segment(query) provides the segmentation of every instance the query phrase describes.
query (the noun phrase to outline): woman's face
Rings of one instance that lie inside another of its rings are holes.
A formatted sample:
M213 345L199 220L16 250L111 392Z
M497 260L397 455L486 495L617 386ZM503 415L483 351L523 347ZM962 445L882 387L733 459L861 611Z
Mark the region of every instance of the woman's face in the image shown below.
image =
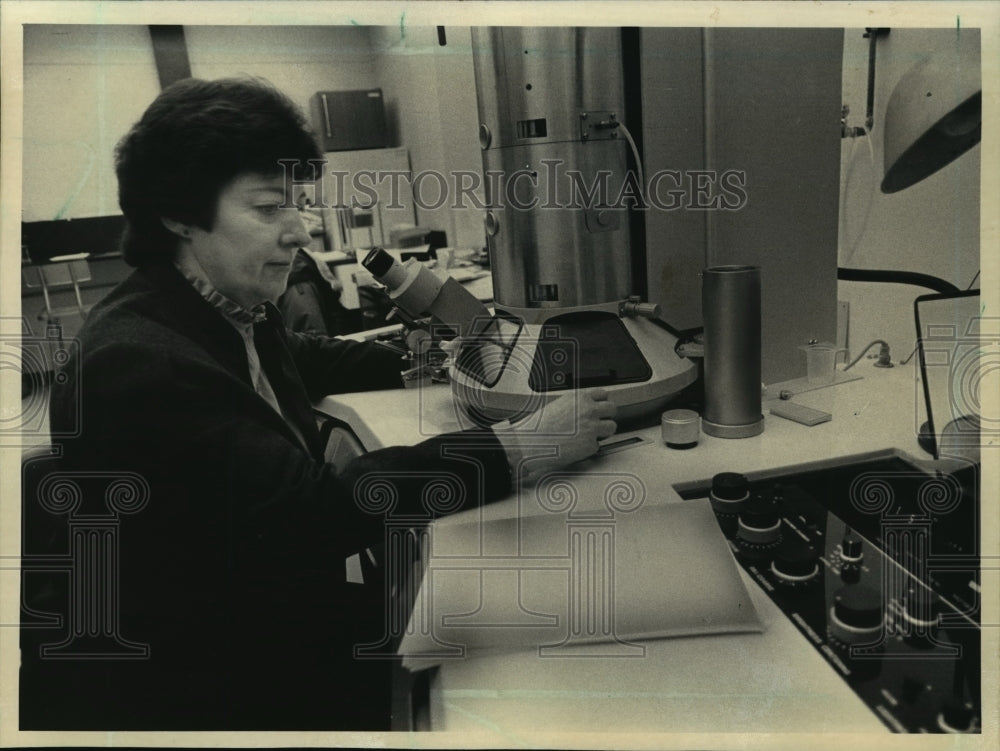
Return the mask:
M181 252L193 257L213 286L226 296L248 309L265 301L274 302L285 290L293 258L298 248L308 246L310 237L296 207L296 197L289 191L294 187L281 176L270 177L254 173L245 173L234 178L220 193L213 227L210 231L192 226L189 242L183 243Z

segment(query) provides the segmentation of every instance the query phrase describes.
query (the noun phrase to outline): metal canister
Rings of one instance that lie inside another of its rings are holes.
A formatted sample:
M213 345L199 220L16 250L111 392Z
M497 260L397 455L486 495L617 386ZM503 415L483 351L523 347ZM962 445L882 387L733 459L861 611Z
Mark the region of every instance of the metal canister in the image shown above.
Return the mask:
M726 438L743 438L760 434L765 426L761 408L761 288L759 267L746 265L728 265L706 268L702 275L702 304L704 328L704 355L705 407L702 422L702 431L709 435Z

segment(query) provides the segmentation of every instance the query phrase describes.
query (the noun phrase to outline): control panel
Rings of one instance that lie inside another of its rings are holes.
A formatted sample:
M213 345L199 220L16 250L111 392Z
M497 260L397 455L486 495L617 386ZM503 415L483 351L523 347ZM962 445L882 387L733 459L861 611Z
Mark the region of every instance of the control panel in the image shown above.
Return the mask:
M981 726L980 665L979 466L969 465L944 471L921 469L895 454L838 466L773 473L757 478L734 472L719 473L709 483L679 490L684 499L708 497L738 562L867 706L893 731L911 733L978 733Z

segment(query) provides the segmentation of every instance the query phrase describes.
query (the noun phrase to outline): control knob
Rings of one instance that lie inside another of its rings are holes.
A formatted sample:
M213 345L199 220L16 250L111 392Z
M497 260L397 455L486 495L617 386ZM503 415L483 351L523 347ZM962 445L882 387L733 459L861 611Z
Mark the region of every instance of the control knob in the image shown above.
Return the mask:
M847 585L860 583L861 575L861 568L858 566L842 566L840 574L840 579Z
M840 580L846 584L857 584L861 579L861 566L845 566L840 569Z
M710 501L713 509L718 512L734 514L738 512L742 503L749 498L749 481L743 474L730 472L716 474L713 478L710 494Z
M772 547L781 541L781 522L778 505L773 498L767 498L755 494L749 501L745 501L739 513L737 539L751 547Z
M852 585L840 588L834 595L833 604L830 613L829 631L831 636L846 645L874 644L878 641L884 620L884 611L881 593L865 585Z
M771 571L777 581L786 586L793 587L806 585L817 579L820 571L819 554L815 547L795 539L780 546L771 564Z
M898 627L906 643L916 648L927 649L933 648L938 642L934 637L942 610L942 603L930 590L922 589L911 589L903 600Z
M953 697L945 700L937 719L937 723L940 729L949 733L978 733L977 719L974 708L971 703L962 701L957 698Z
M941 602L929 589L910 589L903 601L903 612L905 620L909 623L929 628L937 624L942 609Z
M840 556L843 563L848 564L860 565L863 559L863 543L862 539L849 530L845 534L841 542L841 549Z
M722 530L727 538L731 539L737 534L737 516L742 505L750 497L748 479L742 474L732 472L718 473L713 477L709 498L712 507Z

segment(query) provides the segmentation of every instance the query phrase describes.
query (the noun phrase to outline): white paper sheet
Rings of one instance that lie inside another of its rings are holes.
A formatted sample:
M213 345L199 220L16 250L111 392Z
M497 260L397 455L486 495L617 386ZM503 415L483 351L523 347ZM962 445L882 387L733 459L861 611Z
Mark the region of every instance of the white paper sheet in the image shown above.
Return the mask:
M422 583L399 652L409 669L422 669L449 659L509 651L538 650L540 654L603 656L640 654L640 640L721 633L763 631L763 627L737 569L737 565L706 500L640 507L633 511L555 514L431 527Z

